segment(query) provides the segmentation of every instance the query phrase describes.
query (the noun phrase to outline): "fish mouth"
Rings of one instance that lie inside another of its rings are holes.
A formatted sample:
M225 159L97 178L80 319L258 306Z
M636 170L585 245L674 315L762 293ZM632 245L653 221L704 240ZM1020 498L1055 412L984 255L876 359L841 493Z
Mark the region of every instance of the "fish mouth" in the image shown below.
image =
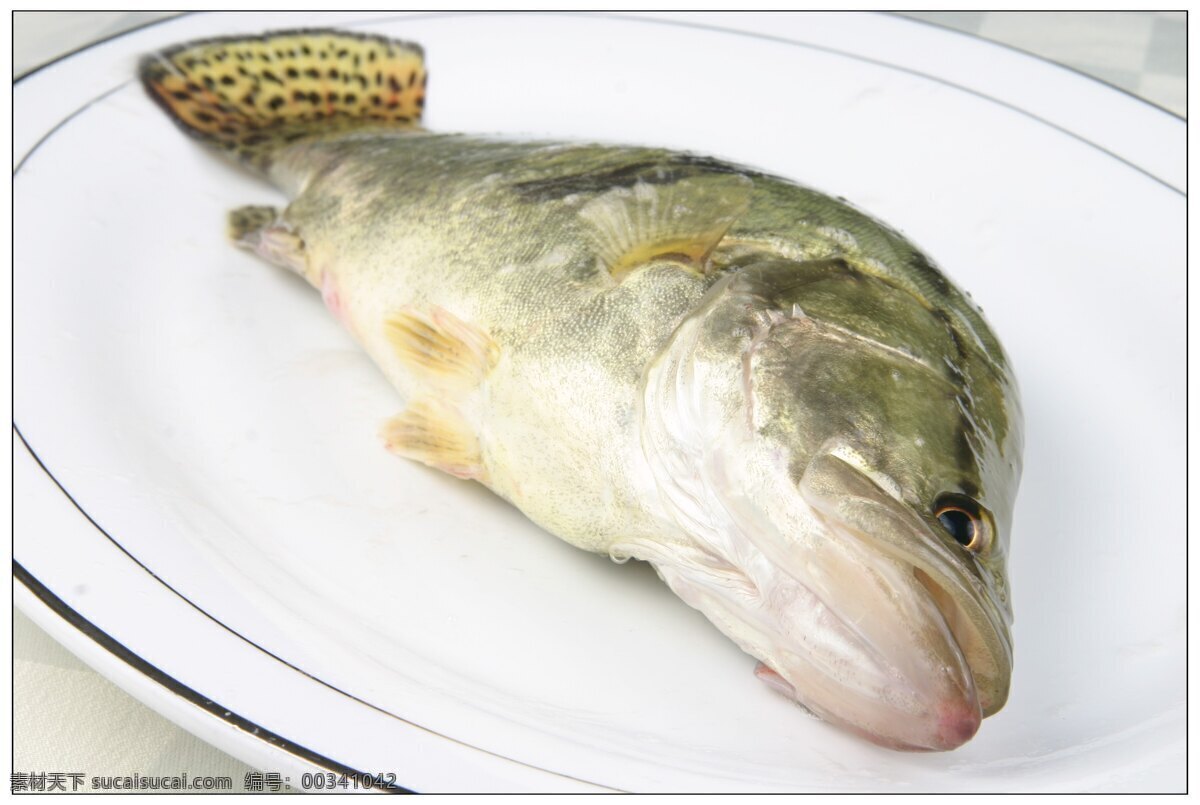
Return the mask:
M1006 620L964 558L957 557L928 524L858 468L835 455L824 454L811 461L798 487L824 533L825 544L808 558L807 585L837 618L841 639L854 647L845 657L858 659L853 668L815 684L811 664L780 656L769 668L795 690L795 698L813 711L877 743L900 750L951 750L973 737L983 718L999 710L1007 697L1011 663L1011 647Z
M652 561L662 578L685 602L703 612L720 630L762 663L756 675L818 716L881 746L905 751L943 751L956 748L974 736L983 718L999 709L1006 699L1011 668L1011 645L1006 620L968 564L912 509L873 480L868 472L830 453L812 458L799 482L779 488L778 499L789 499L791 515L769 515L753 496L736 492L737 482L720 471L735 464L718 460L708 466L709 481L728 523L691 550L669 549L654 542L632 541L616 552Z

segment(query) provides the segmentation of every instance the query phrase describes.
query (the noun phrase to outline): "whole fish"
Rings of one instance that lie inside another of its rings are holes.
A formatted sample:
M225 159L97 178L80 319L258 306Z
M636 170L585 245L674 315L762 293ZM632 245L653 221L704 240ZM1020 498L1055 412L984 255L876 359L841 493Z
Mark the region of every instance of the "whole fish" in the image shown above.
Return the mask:
M262 173L292 198L287 208L245 207L229 215L234 242L304 277L400 392L406 406L381 429L391 451L492 489L550 532L585 550L650 562L671 589L753 657L760 678L817 715L887 747L945 751L966 742L1007 699L1012 663L1006 553L1021 463L1022 423L1015 382L1003 350L976 306L899 233L843 202L782 178L710 158L666 150L430 133L420 127L427 78L419 46L376 36L321 29L187 43L143 59L139 74L150 95L187 133Z

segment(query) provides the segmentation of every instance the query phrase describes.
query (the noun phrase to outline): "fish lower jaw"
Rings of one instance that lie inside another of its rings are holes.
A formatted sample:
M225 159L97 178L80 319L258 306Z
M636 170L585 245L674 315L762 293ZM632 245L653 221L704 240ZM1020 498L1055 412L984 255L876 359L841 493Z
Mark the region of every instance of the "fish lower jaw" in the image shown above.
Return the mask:
M953 575L948 569L915 553L896 552L880 547L879 554L881 561L888 561L894 569L893 591L920 603L921 619L925 620L924 638L930 646L938 646L937 655L961 665L958 674L970 681L983 717L991 716L1003 706L1007 698L1007 678L1011 671L1011 653L1005 633L995 626L998 620L985 606L974 601L964 606L964 596L969 594L967 584ZM850 526L817 516L829 533L870 550L876 543L870 536ZM958 596L950 591L957 584Z
M868 626L847 616L835 620L842 640L857 645L851 653L828 665L828 679L814 682L811 678L814 662L794 663L785 673L790 679L794 699L809 711L874 743L897 751L948 751L963 745L977 733L985 714L972 670L957 643L948 621L954 612L940 604L926 610L924 628L906 632L890 611L879 612L879 623ZM912 566L900 572L920 578L921 570ZM926 592L919 587L910 594L925 599ZM868 654L872 662L853 660Z
M931 752L950 751L958 748L975 736L982 722L982 715L978 707L951 705L938 707L933 720L934 729L929 737L921 739L917 742L911 742L886 734L876 733L849 723L840 725L863 738L880 746L897 751L914 752Z
M1012 645L1008 627L1009 621L967 561L944 546L944 540L906 506L857 468L836 455L813 459L800 484L801 493L822 533L863 557L874 555L877 562L891 564L891 587L913 606L912 614L929 624L924 634L929 646L942 645L941 656L964 662L984 717L997 713L1007 699L1012 667Z
M803 681L799 690L786 678L760 661L754 671L756 677L774 691L792 701L819 718L873 743L893 750L917 752L953 750L970 740L977 732L983 720L983 710L972 690L963 694L929 698L919 712L889 706L885 700L891 698L912 699L912 690L877 698L873 696L857 697L846 695L841 701L832 701L828 695L814 697Z
M974 736L984 716L969 670L953 645L943 646L942 657L913 657L901 639L887 644L888 628L873 631L879 643L865 637L851 618L841 616L800 584L783 594L768 595L756 602L747 600L748 587L734 587L727 578L730 565L724 564L721 579L711 579L694 569L652 560L661 577L683 601L697 609L748 654L760 660L754 674L768 686L820 718L876 744L900 751L943 751L956 748ZM770 601L785 602L779 610Z
M780 673L760 662L754 674L773 690L793 701L821 719L855 734L875 744L898 751L945 751L955 749L968 741L976 734L983 720L983 709L972 686L965 690L924 684L927 680L914 681L891 678L884 683L873 673L869 673L870 681L863 685L857 684L863 680L850 679L840 684L828 678L815 680L804 670L797 672L794 666Z

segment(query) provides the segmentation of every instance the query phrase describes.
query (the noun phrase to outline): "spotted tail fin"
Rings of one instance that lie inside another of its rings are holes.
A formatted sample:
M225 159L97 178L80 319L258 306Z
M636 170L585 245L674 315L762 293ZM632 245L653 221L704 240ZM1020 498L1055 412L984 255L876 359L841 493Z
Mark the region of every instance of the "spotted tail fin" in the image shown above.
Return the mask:
M422 49L417 45L376 36L327 30L278 31L257 37L231 37L188 42L142 58L139 75L148 93L185 132L261 170L268 169L275 150L292 142L341 130L369 127L411 127L419 124L423 110L426 81Z

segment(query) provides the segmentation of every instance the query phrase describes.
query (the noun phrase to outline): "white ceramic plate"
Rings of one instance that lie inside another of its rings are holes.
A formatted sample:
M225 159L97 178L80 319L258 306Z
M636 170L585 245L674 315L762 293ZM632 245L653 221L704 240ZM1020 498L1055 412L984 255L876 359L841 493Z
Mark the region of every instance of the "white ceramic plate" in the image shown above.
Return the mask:
M1185 123L1078 74L970 38L891 17L866 16L617 18L430 14L382 19L377 15L202 15L161 23L80 52L20 82L15 91L14 259L17 601L38 623L142 700L240 758L293 775L319 767L381 773L414 790L537 789L717 790L1182 789L1184 785L1184 435ZM767 168L846 197L908 232L981 302L1009 350L1023 386L1029 443L1013 541L1016 669L1009 705L953 754L904 755L871 746L803 715L752 678L753 662L667 591L645 565L618 566L553 539L486 491L387 455L374 434L399 401L303 284L227 246L221 231L227 208L281 197L185 139L131 81L138 54L193 37L312 24L344 24L423 42L433 75L427 125L436 129L595 139L688 148Z

